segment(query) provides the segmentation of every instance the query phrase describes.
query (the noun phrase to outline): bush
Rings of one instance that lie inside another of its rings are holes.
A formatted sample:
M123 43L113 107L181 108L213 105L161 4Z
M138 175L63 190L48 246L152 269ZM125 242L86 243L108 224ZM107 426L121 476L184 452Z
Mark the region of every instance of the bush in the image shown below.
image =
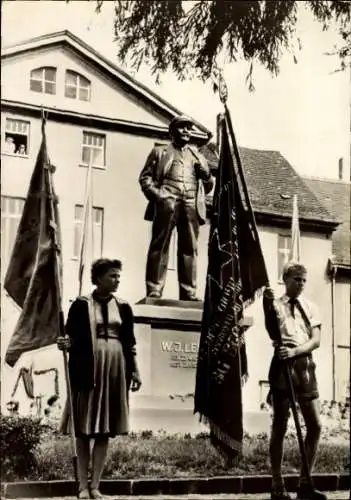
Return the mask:
M41 421L26 417L0 415L0 465L1 475L3 480L12 480L19 477L26 479L36 469L37 463L37 452L42 436L46 429L40 422Z
M246 432L244 438L244 453L237 466L229 467L210 442L208 433L201 433L196 436L184 435L171 435L161 432L145 431L141 433L132 433L128 436L120 436L110 441L109 452L103 477L108 479L160 477L210 477L222 475L270 474L269 453L269 436L265 433L250 436ZM46 428L40 446L34 446L35 461L30 473L31 480L73 479L70 438ZM349 432L340 433L337 440L332 436L325 434L321 441L314 473L343 473L350 461ZM295 433L288 433L285 442L285 450L283 468L284 473L298 473L300 466L300 455ZM23 479L23 470L20 466L12 479L19 480ZM13 445L7 441L7 449L13 453Z

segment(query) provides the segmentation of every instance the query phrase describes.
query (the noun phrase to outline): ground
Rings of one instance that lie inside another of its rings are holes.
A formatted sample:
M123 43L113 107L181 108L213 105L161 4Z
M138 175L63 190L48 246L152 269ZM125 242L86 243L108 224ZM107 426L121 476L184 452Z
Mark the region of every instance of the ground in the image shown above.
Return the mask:
M186 495L164 495L142 496L120 496L116 497L112 496L103 497L107 500L270 500L270 494L259 493L261 494L229 494L207 495L200 495L196 494ZM326 492L328 500L345 500L349 499L349 491L335 491L333 492ZM56 497L51 500L76 500L76 497ZM27 500L18 498L15 500ZM43 500L41 499L30 499L33 500Z

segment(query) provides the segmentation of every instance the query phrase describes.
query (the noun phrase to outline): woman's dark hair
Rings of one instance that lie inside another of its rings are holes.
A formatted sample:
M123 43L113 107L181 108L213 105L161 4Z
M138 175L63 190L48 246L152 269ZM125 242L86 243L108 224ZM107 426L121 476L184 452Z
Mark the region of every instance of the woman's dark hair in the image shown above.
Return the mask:
M97 285L97 280L104 275L111 269L115 269L122 270L122 261L115 259L108 259L102 258L93 262L91 269L91 280L93 285Z

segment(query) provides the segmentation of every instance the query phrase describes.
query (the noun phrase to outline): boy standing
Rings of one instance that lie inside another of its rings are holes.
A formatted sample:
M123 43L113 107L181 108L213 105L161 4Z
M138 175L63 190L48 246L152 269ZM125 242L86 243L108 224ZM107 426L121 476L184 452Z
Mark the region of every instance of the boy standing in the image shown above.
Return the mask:
M306 428L305 446L309 470L310 474L315 462L321 431L321 425L318 388L315 373L315 365L312 358L312 351L320 346L320 339L321 323L316 306L301 295L305 285L307 273L305 266L297 263L289 262L283 270L283 279L285 286L285 294L276 300L273 291L269 288L265 289L263 301L266 328L273 342L275 349L269 372L270 390L273 408L273 418L270 445L270 455L272 474L272 487L271 500L289 500L290 497L286 490L282 474L283 443L286 432L290 409L290 403L288 390L285 379L284 365L289 360L295 393L305 422ZM307 500L326 500L326 496L322 493L311 488L302 470L300 478L297 498Z

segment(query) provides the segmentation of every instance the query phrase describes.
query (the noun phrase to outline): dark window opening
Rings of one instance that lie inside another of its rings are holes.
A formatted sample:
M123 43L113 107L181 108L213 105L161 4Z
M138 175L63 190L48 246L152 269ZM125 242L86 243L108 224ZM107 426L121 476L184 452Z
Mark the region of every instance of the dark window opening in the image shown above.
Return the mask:
M19 120L7 118L6 120L5 135L5 140L3 146L3 152L10 154L17 154L21 156L25 156L28 155L29 147L29 131L30 123L22 120Z

